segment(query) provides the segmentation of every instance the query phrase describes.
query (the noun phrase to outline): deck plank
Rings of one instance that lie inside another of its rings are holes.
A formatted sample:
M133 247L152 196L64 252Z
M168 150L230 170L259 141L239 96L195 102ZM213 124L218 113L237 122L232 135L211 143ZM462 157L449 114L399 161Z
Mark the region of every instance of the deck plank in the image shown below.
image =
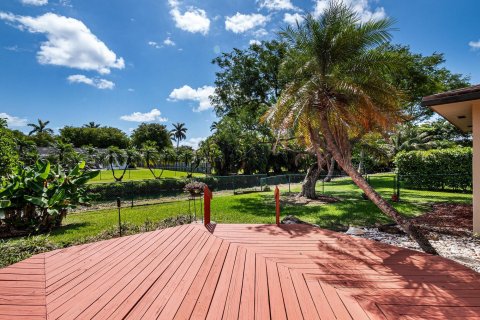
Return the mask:
M419 317L435 319L480 319L480 274L447 259L349 236L305 225L211 225L207 228L199 224L192 224L131 236L118 238L54 251L38 255L0 270L0 319L44 320L49 319L234 319L415 319Z

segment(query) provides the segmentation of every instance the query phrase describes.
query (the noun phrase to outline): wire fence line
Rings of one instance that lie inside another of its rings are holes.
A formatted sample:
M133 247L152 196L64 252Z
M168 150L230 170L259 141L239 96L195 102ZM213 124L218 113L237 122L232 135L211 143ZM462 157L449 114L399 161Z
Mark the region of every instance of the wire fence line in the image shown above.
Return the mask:
M162 178L137 181L133 181L102 183L96 183L89 186L90 193L94 201L92 209L115 206L116 201L120 197L122 205L131 207L145 205L165 203L177 201L197 201L184 191L184 187L189 179L174 179ZM430 198L440 202L445 193L458 194L458 197L449 197L448 201L471 202L471 187L461 187L457 184L445 183L441 185L436 183L434 188L427 188L422 184L415 184L419 178L393 174L370 175L364 176L374 189L383 196L394 201L407 201L411 202L420 201L428 202ZM195 177L193 179L207 184L212 191L237 195L246 193L267 191L276 185L280 185L282 194L301 191L301 183L305 178L305 174L288 174L269 176L262 174L256 175L242 175ZM329 182L324 180L325 176L321 176L316 185L317 193L322 194L336 196L340 198L351 197L362 199L362 192L347 175L334 175ZM461 181L467 181L460 186L469 185L468 184L468 176L457 176L455 177ZM455 181L454 177L443 177L441 181Z

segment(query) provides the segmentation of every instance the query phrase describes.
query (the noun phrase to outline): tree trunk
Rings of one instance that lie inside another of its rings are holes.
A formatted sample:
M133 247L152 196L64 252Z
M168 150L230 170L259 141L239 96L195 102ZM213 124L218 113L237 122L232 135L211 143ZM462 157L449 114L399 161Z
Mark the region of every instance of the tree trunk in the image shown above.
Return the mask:
M316 188L316 183L319 177L321 170L318 165L318 163L315 163L311 166L310 166L308 170L305 178L302 184L302 189L300 193L296 196L301 196L305 197L309 199L315 199L316 197L315 186Z
M349 175L357 186L364 191L365 195L385 214L391 218L413 239L418 243L422 250L423 250L427 253L438 255L437 251L432 246L429 241L413 223L402 216L393 206L380 196L368 183L358 171L354 168L350 158L343 156L330 129L329 123L325 113L322 112L320 122L327 146L332 155L345 172Z
M333 176L336 162L334 157L332 156L330 160L330 164L328 170L328 172L326 176L323 181L326 182L330 182Z
M360 157L358 166L358 170L357 171L361 174L362 174L363 168L364 152L362 149L360 152Z

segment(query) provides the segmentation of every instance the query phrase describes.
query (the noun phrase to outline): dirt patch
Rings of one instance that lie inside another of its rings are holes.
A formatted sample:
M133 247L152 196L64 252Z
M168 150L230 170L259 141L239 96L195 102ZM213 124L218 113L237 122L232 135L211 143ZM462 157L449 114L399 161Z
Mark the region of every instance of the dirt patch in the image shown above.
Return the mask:
M322 195L318 195L316 199L309 199L305 197L299 196L295 195L297 194L294 194L290 195L282 195L281 199L281 203L284 204L298 205L311 206L318 206L325 205L331 203L339 202L341 200L339 199L334 197Z
M468 204L439 203L432 206L432 210L418 217L413 219L414 223L418 225L422 229L428 232L433 232L441 234L457 236L472 236L473 222L473 209L472 205Z

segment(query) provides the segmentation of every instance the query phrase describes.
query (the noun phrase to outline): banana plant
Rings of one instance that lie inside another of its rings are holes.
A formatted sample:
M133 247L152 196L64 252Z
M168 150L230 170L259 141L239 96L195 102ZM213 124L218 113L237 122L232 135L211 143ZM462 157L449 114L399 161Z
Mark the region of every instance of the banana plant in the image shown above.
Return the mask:
M4 209L5 215L3 223L17 230L34 231L49 230L60 225L68 210L79 205L87 205L90 199L85 188L86 183L97 175L99 171L85 171L85 161L79 163L67 172L59 165L51 166L50 162L43 160L38 160L34 165L26 167L19 166L14 173L2 183L0 190L0 209Z

